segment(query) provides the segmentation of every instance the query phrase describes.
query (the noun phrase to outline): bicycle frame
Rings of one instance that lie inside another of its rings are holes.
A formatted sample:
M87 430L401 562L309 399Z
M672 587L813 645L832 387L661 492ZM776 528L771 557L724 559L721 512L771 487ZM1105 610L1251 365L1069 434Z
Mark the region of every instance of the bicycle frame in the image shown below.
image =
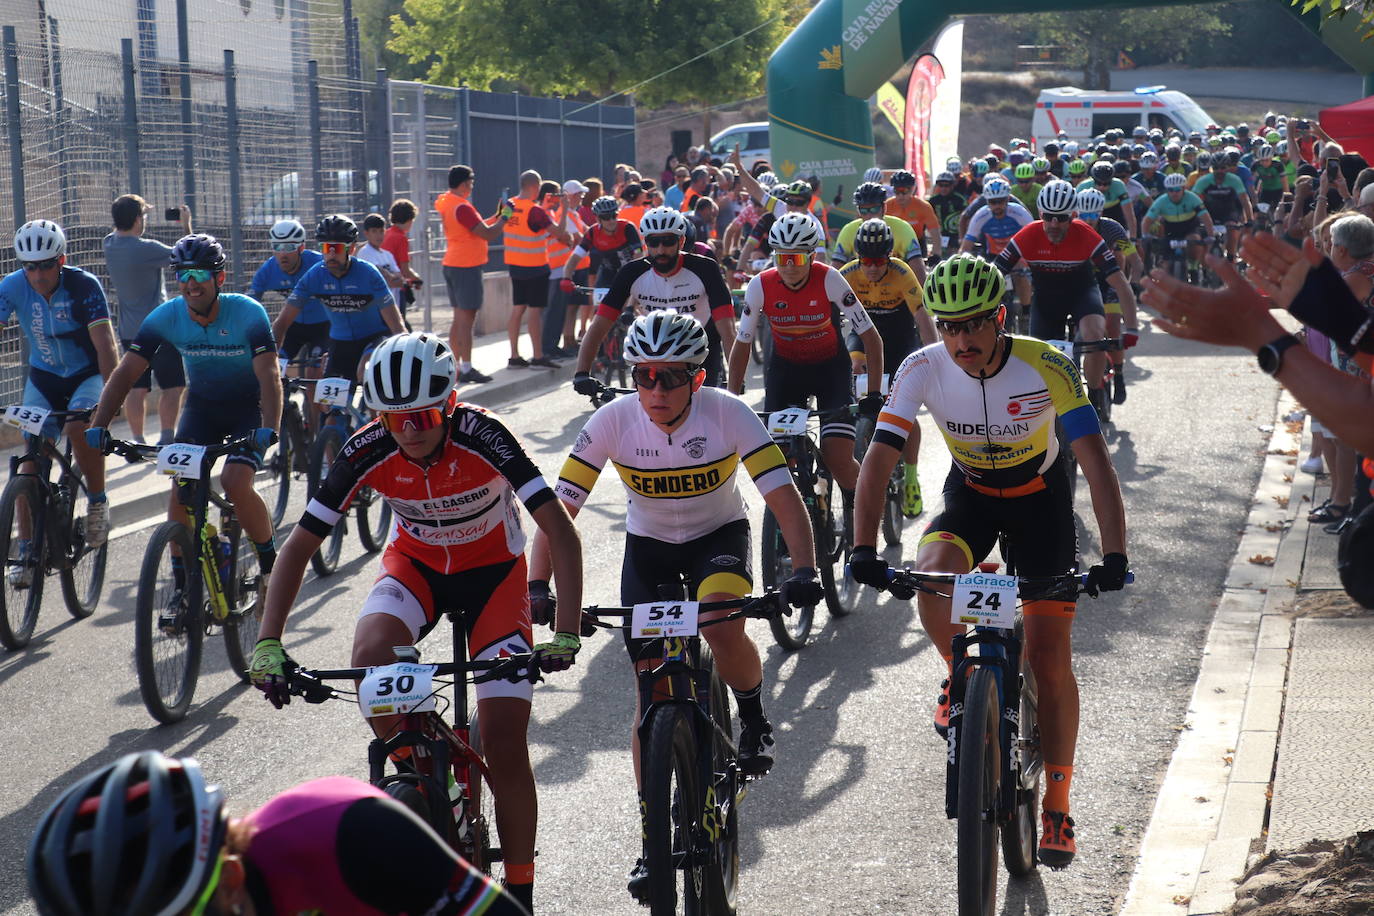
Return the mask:
M85 480L73 463L71 441L67 441L61 451L45 437L25 435L25 454L11 456L11 477L30 476L38 483L41 505L32 512L33 518L42 515L47 567L53 570L63 570L72 567L70 535L70 527L59 514L59 508L65 508L69 512L78 493L72 491L70 482L74 481L80 492L89 493ZM91 409L76 411L54 411L48 416L57 418L64 424L73 419L90 417ZM68 490L65 506L59 507L56 497L64 487ZM50 479L54 462L61 468L56 483ZM32 472L21 472L20 467L26 463L33 463L36 469ZM43 575L44 569L35 569L36 574Z

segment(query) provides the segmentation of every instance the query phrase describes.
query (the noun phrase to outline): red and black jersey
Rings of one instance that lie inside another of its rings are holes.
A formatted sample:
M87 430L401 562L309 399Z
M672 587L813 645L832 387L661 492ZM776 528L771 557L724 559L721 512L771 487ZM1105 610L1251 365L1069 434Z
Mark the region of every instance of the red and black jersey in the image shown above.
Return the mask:
M608 232L597 222L591 224L573 255L579 261L585 255L590 255L592 273L596 277L595 286L609 286L617 271L632 259L635 252L643 246L637 228L626 220L618 219L614 231Z
M1043 221L1032 222L1018 231L993 263L1004 272L1010 271L1019 261L1024 261L1031 272L1034 292L1037 297L1080 294L1096 287L1098 271L1103 278L1119 271L1119 263L1100 235L1083 221L1075 219L1069 224L1064 240L1055 245L1046 234Z

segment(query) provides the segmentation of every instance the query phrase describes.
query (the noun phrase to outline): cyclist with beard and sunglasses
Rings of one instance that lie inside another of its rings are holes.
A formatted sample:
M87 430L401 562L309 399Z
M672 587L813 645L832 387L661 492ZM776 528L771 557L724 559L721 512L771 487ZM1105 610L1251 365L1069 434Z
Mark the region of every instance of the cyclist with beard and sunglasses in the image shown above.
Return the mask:
M632 306L637 316L662 309L689 316L704 328L710 346L705 365L707 386L723 385L723 353L730 350L735 338L734 302L714 259L683 250L689 226L683 213L668 207L658 207L644 214L639 229L647 253L645 257L631 261L619 269L583 338L573 378L573 389L583 395L596 394L598 387L589 370L613 323L619 320L626 306Z
M554 566L567 599L552 642L539 645L546 670L562 670L573 664L580 646L578 616L581 600L581 546L569 517L515 436L492 413L456 400L457 364L448 346L434 334L412 333L390 337L377 346L363 372L366 405L380 415L347 440L283 547L277 572L268 591L250 672L253 682L277 708L289 702L284 673L288 660L280 639L308 562L362 488L369 487L389 502L397 522L377 579L359 611L354 635L352 665L367 666L393 663L395 646L415 645L438 624L444 611L461 610L471 658L488 659L531 652L532 636L520 503L551 541ZM494 680L475 686L482 742L495 802L508 891L532 911L537 795L526 742L533 684ZM389 735L399 717L383 716L367 720L378 735Z
M962 253L933 267L924 289L924 301L943 339L912 354L900 365L861 470L855 508L855 545L849 566L855 579L881 590L890 588L888 563L875 549L887 481L923 406L930 411L954 459L943 490L944 507L921 539L914 567L923 571L970 572L1003 537L1013 552L1018 576L1054 577L1077 570L1077 541L1072 498L1055 426L1057 418L1089 485L1104 552L1103 562L1089 571L1088 592L1122 589L1126 580L1125 515L1119 485L1096 416L1086 397L1073 361L1042 340L1005 334L1004 281L996 266L979 257ZM1039 689L1041 741L1047 775L1039 853L1041 861L1055 869L1068 866L1076 853L1075 825L1068 812L1079 712L1077 685L1072 670L1071 636L1077 590L1049 593L1024 603L1026 653ZM948 667L952 662L952 639L963 627L952 623L948 599L922 593L918 605L923 626ZM943 735L949 724L949 667L935 711L935 729Z
M621 581L621 602L626 605L660 600L659 586L687 579L694 599L706 602L742 597L752 592L751 549L747 508L739 489L740 469L747 473L777 519L796 571L781 587L783 600L796 607L816 605L824 594L815 569L812 534L806 511L782 454L753 410L742 399L719 388L704 387L707 338L699 324L685 315L659 311L637 318L626 334L625 359L631 366L638 397L618 399L596 411L584 427L562 468L555 492L574 516L583 505L608 460L614 465L627 491L626 544ZM773 764L773 729L762 709L763 670L759 653L742 619L702 628L722 678L732 691L740 712L739 764L746 775L763 776ZM536 533L530 560L532 597L548 600L549 544ZM630 891L639 898L648 884L642 857L630 874ZM625 637L632 659L639 658L646 642ZM632 739L637 780L640 764L637 732ZM577 600L564 587L558 609ZM703 613L704 621L724 613Z

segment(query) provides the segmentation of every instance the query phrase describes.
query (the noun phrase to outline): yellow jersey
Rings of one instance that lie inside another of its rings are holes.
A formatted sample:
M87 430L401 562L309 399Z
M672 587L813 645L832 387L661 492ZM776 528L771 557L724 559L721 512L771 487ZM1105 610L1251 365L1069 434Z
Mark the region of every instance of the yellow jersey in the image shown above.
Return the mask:
M892 313L905 306L914 317L923 304L922 288L913 271L904 261L891 256L888 261L888 270L878 282L870 282L864 275L860 261L856 259L844 265L840 272L864 307L874 317L880 317L882 313Z

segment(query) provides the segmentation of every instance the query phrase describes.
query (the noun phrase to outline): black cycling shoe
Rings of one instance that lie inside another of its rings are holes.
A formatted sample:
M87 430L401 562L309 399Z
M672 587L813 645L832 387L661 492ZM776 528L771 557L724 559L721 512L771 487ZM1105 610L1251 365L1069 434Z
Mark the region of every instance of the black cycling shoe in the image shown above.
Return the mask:
M756 722L742 721L738 745L738 760L741 772L750 776L763 776L770 770L774 762L772 751L774 743L772 726L765 717Z
M630 872L627 888L631 896L641 904L645 906L649 905L649 892L650 888L649 875L644 859L639 857Z
M1116 370L1113 377L1113 384L1112 403L1119 406L1126 402L1127 392L1123 374L1124 366Z

